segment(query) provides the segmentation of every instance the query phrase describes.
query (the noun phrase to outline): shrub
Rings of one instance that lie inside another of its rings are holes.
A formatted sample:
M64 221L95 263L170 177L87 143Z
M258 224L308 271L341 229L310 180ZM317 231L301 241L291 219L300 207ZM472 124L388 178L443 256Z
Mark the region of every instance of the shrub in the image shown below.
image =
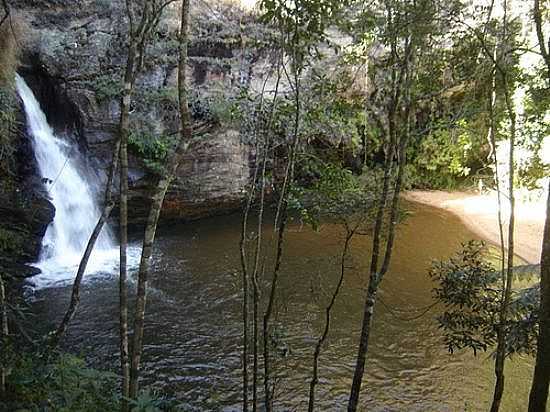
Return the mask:
M95 411L118 410L116 375L112 373L100 371L87 367L83 360L72 355L62 354L51 362L36 354L27 354L18 356L11 366L12 370L8 377L7 396L0 404L0 409L11 410L25 409L23 410L87 411Z
M164 162L174 142L173 136L161 135L157 136L147 131L137 131L133 130L130 134L128 141L128 146L131 151L142 159L146 167L151 171L160 175L164 169Z

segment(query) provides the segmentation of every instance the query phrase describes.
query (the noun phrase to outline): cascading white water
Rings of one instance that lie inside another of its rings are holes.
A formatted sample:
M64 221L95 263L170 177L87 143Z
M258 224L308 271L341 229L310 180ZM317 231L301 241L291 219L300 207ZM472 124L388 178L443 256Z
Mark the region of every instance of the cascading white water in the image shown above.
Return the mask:
M54 220L48 227L44 237L39 260L36 264L43 272L32 280L38 287L56 284L73 278L89 238L100 215L96 195L98 191L99 179L87 172L78 152L78 149L55 135L31 90L20 76L16 76L17 91L23 102L26 115L28 131L31 138L40 174L44 179L45 186L56 209ZM107 225L100 235L90 258L87 272L107 271L115 265L118 252Z

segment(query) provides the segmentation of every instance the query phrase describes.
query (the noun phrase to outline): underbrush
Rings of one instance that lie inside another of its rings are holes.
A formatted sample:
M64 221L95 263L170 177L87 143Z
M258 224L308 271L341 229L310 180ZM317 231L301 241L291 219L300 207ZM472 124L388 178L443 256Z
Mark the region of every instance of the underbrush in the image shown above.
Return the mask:
M65 353L47 357L39 353L25 354L18 354L15 348L8 345L2 349L2 363L7 373L6 395L0 400L0 411L16 411L99 412L120 410L121 398L119 392L118 375L112 372L90 368L82 358ZM146 390L142 392L136 401L131 401L132 411L149 412L175 410L168 401L161 399L156 394Z

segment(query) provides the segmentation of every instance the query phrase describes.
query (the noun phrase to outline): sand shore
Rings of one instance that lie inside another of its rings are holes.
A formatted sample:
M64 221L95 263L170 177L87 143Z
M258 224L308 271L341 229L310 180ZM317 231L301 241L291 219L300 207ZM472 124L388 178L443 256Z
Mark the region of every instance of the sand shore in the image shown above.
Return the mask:
M403 193L405 199L447 210L456 215L463 221L468 228L486 240L499 245L499 236L496 195L490 194L479 194L472 192L426 191L414 190ZM515 240L515 253L528 262L534 264L539 263L541 254L543 231L545 219L545 205L541 203L518 203L516 207L516 221L514 234ZM503 214L505 223L507 223L509 213L506 209ZM509 230L505 224L505 233ZM508 203L504 198L503 202Z

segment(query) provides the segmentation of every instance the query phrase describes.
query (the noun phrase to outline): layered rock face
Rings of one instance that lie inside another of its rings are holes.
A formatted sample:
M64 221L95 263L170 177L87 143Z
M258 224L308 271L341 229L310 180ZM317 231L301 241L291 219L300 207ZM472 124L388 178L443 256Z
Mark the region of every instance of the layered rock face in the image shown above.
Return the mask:
M82 153L102 175L110 160L112 142L116 135L119 111L118 93L126 55L125 43L127 26L124 0L49 0L29 1L21 0L10 2L17 15L26 25L22 64L19 71L33 90L54 129L77 143ZM130 139L131 221L141 221L146 213L149 194L155 179L155 164L162 164L162 155L173 143L178 127L175 93L177 78L177 32L179 25L179 1L168 6L148 48L142 75L138 78L131 118L134 132ZM192 94L192 109L197 119L206 116L204 112L212 111L212 101L216 101L216 110L221 110L230 89L262 78L262 73L254 73L265 61L260 47L244 48L242 40L244 20L248 31L259 27L235 5L224 3L201 3L192 10L192 42L189 49L190 63L188 68ZM249 159L253 154L238 132L222 122L218 122L218 126L194 145L185 158L167 195L163 214L164 218L192 219L235 208L241 202L250 174Z

